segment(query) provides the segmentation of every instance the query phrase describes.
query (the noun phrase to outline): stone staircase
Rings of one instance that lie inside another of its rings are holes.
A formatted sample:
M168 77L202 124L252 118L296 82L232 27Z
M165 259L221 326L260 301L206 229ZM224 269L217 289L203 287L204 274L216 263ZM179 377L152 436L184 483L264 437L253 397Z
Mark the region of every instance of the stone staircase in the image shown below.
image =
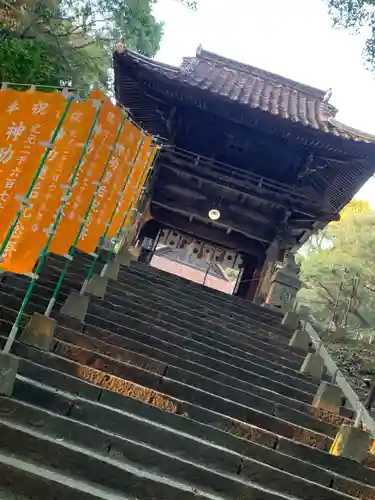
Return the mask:
M350 422L353 416L350 410L342 407L339 415L316 409L311 404L321 381L299 373L305 354L291 350L288 344L293 332L281 325L281 315L237 298L221 294L139 263L122 268L117 281L109 280L105 299L91 297L84 324L58 313L70 292L79 290L91 261L89 257L79 252L72 263L55 306L57 325L52 346L32 346L22 342L22 331L11 351L20 358L17 377L11 397L0 396L0 499L87 500L96 499L181 500L200 499L273 500L279 499L332 500L348 498L375 499L375 461L370 457L364 465L327 453L342 422ZM27 278L5 274L0 285L0 342L4 345L28 285ZM23 325L35 311L43 314L64 263L63 259L50 255L29 302ZM104 265L98 261L97 272Z

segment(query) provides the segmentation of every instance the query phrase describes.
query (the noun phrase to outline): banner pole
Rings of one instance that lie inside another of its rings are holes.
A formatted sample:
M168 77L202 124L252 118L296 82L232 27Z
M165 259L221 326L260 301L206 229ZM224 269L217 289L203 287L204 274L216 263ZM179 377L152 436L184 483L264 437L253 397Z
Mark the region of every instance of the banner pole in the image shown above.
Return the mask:
M124 183L122 187L121 193L118 197L118 200L112 212L104 233L100 238L98 246L98 250L95 254L80 291L80 295L84 295L88 284L94 273L95 265L99 258L100 247L104 242L106 238L110 228L111 224L116 213L117 209L121 202L125 194L125 189L135 165L145 139L141 139L137 150L136 154L132 163L132 168L130 168Z
M43 250L28 288L14 323L3 350L4 353L9 353L19 329L20 323L29 300L37 280L38 280L38 274L42 267L59 223L63 215L63 209L67 203L80 169L88 145L94 132L96 124L98 120L102 105L102 102L98 102L97 109L92 125L84 145L79 159L68 187L62 197L62 202L57 211L57 216L51 230L45 246Z
M100 276L104 276L104 274L108 266L110 260L114 252L115 245L120 236L125 224L128 215L130 210L132 212L130 220L128 226L132 226L131 225L137 212L137 209L140 202L141 196L138 198L135 208L133 205L135 197L135 193L136 193L144 177L144 173L149 165L149 162L147 162L144 169L141 177L136 189L133 197L130 204L129 211L125 213L120 227L116 234L115 240L115 244L111 244L111 249L108 253L106 261L101 272ZM160 153L160 147L152 161L154 165L155 164ZM152 165L148 172L152 172L153 166Z
M112 145L104 167L96 184L96 188L84 216L73 244L68 253L68 258L61 273L45 312L43 316L49 317L56 301L59 292L71 262L72 261L77 248L76 248L84 228L89 216L97 194L100 188L103 179L111 160L112 156L126 120L126 115L124 115L123 119L118 129L116 137Z
M51 142L47 145L41 161L39 167L35 173L31 183L24 198L20 201L20 207L14 219L0 248L0 264L3 260L2 256L8 244L24 210L25 206L29 204L29 198L33 190L44 167L49 154L57 138L62 126L65 119L72 104L74 100L74 96L73 95L68 98L68 102L60 118L51 138Z

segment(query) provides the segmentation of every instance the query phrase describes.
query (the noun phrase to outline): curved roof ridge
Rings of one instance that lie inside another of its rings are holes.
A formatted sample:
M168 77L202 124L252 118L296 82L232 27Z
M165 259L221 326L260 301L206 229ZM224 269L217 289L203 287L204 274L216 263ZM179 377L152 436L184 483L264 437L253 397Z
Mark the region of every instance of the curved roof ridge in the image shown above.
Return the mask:
M138 60L139 62L144 64L152 68L156 69L167 70L171 72L179 73L180 71L180 67L161 62L149 57L143 55L135 51L128 49L126 49L126 53L130 55L133 59Z
M179 85L197 88L208 94L254 109L259 109L265 112L302 125L347 139L358 142L375 143L375 136L346 125L335 118L338 109L328 103L324 102L325 93L321 90L294 81L279 75L245 64L234 61L213 53L206 51L199 47L196 56L184 58L180 66L174 66L160 62L127 49L124 53L115 52L115 58L120 63L127 60L132 61L150 71L163 76Z
M356 128L352 127L341 122L334 118L329 118L328 121L331 126L335 129L340 131L342 134L346 134L348 138L356 141L360 141L370 143L375 143L375 135L368 133Z
M287 86L308 94L322 101L326 95L326 91L317 88L288 78L278 74L246 63L242 63L203 49L200 45L197 50L196 57L201 59L205 59L226 66L235 70L250 74L254 74L268 80L280 85ZM327 106L334 108L331 104Z

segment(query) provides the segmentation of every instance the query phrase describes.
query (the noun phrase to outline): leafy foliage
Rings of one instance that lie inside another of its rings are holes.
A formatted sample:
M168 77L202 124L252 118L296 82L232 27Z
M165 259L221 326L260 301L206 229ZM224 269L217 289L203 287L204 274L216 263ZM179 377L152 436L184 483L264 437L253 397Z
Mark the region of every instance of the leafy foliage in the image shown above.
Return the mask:
M111 62L111 53L122 37L126 46L150 57L154 56L158 50L163 33L163 23L156 21L152 10L157 0L0 0L0 74L2 81L54 85L68 85L81 88L87 88L96 83L104 85L108 82L108 73ZM190 8L196 8L195 0L175 0L180 1Z
M375 70L375 0L328 0L329 11L332 17L335 26L341 27L352 30L353 32L358 33L361 29L365 27L369 28L369 35L366 41L364 49L364 58L370 70Z
M371 210L367 202L360 202L355 200L346 207L341 215L341 221L330 224L320 237L320 245L308 245L301 254L301 275L304 282L304 287L300 294L300 299L311 307L313 314L325 329L335 330L339 327L345 327L354 334L361 333L367 336L371 325L375 324L375 269L374 265L375 243L375 212Z

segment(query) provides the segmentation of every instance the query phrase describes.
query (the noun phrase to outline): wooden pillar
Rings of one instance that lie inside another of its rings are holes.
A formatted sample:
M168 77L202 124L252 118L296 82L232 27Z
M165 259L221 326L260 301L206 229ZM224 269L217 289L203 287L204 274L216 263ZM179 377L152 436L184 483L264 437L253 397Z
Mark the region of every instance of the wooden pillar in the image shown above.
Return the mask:
M150 263L152 258L156 243L159 231L161 227L160 223L153 219L151 219L144 223L144 224L140 230L138 237L138 241L140 242L141 248L138 260L146 263Z
M281 263L284 253L282 249L280 240L276 238L271 244L267 250L265 258L263 265L259 274L259 279L257 289L254 295L254 302L261 304L265 303L266 299L268 295L271 283L271 279L277 267L278 263Z
M245 298L249 300L253 300L254 295L256 291L258 283L255 276L258 266L258 260L256 256L250 255L244 255L244 268L237 291L236 295L240 297Z

